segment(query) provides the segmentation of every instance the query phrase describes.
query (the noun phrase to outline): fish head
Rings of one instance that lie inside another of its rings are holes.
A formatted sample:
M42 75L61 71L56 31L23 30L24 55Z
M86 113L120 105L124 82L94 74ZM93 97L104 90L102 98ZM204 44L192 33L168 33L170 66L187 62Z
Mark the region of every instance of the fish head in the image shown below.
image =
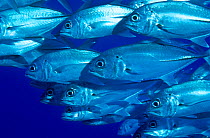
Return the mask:
M149 113L156 116L167 117L173 117L176 112L177 105L177 101L176 97L171 94L168 94L160 92L155 96L154 97L151 101L148 110Z
M69 18L67 19L69 20L66 20L60 32L61 35L77 39L82 39L81 34L82 36L81 30L81 26L75 18L71 17Z
M65 111L62 115L62 119L64 120L71 121L81 121L85 118L86 112L89 112L84 110L86 109L82 109L86 107L79 107L69 106L67 107L66 107Z
M143 6L136 10L131 14L125 18L122 20L124 20L123 23L124 21L124 26L130 30L132 30L134 32L139 33L137 34L147 35L151 32L155 25L155 20L156 22L154 14L151 10L149 10L148 6Z
M55 95L54 89L53 88L49 88L46 90L45 91L42 95L40 101L41 103L50 104L53 99Z
M123 122L119 128L118 133L118 135L127 136L131 135L131 134L135 133L135 132L138 128L139 127L139 123L137 119L129 119L127 120L126 120Z
M31 63L31 66L30 64L26 72L26 76L34 80L45 82L48 82L48 78L49 79L52 72L52 65L49 63L47 59L42 60L42 59L41 57L40 61L38 57L36 60Z
M52 84L54 85L49 86L42 95L40 101L42 103L53 105L63 105L61 102L61 96L63 92L63 89L65 89L66 85L62 84L54 84L56 85Z
M62 103L69 105L79 106L86 105L87 101L86 103L86 89L84 87L74 84L70 84L64 92L62 96Z
M170 118L163 118L149 117L151 118L146 121L148 122L140 122L142 121L138 122L141 124L137 131L136 132L134 136L138 136L134 138L143 137L167 137L171 135L172 129L172 124L173 120Z
M115 80L119 79L123 75L126 68L124 63L118 55L105 55L101 54L101 55L97 57L90 62L88 66L89 68L89 73L95 76L102 78Z

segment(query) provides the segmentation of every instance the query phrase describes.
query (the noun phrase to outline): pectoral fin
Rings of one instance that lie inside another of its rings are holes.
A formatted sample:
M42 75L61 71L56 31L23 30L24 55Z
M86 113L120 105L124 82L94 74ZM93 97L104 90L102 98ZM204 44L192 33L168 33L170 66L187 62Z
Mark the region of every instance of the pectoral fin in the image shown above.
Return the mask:
M161 30L171 34L178 35L180 35L172 32L168 30L170 30L170 29L163 26L164 25L159 24L155 25Z
M11 6L17 13L21 13L20 12L18 8L17 4L15 0L6 0L10 7Z
M69 0L58 0L58 1L65 9L71 13L73 13L73 11L71 7L69 2L67 1Z
M170 86L175 84L179 84L178 83L174 78L174 73L170 73L168 74L167 74L161 77L160 78L166 83Z
M206 35L198 36L190 39L191 41L203 47L209 48L209 45L206 43L205 38L207 38L210 34L208 34Z
M201 133L204 135L210 137L210 129L207 130Z

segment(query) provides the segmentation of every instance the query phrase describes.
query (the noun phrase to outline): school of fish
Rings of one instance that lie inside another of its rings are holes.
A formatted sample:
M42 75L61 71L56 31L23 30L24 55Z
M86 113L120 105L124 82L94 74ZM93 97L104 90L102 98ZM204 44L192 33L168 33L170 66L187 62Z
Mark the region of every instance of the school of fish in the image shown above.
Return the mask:
M81 121L87 125L101 125L122 122L117 135L128 136L135 138L166 137L210 137L210 51L208 39L210 35L210 1L206 0L115 0L109 3L94 5L94 0L83 0L83 5L75 11L72 10L71 3L67 0L57 0L68 13L64 13L50 8L45 5L49 0L1 0L0 5L0 66L8 66L20 68L26 70L25 76L31 79L31 86L44 90L40 100L41 103L59 106L65 106L65 110L61 116L62 119L68 121ZM97 40L109 35L118 35L123 38L128 36L131 39L138 37L146 37L146 39L127 45L115 47L102 52L97 51L92 48L97 42ZM73 39L87 39L84 43L79 46L75 46L72 42Z

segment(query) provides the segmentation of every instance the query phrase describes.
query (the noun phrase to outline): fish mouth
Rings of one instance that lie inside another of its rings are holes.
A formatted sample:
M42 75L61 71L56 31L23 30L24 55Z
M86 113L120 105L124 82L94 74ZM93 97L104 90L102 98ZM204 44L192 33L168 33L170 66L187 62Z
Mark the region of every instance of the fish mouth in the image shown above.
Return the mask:
M26 72L25 76L31 79L37 80L36 79L35 75L30 74Z
M74 105L74 101L67 100L63 99L61 99L61 103L67 105Z
M100 77L101 77L100 74L99 74L96 72L92 70L89 70L89 73L95 76Z
M61 31L60 30L60 35L63 36L72 37L69 33Z
M156 116L162 116L160 114L162 113L159 111L148 111L148 113Z

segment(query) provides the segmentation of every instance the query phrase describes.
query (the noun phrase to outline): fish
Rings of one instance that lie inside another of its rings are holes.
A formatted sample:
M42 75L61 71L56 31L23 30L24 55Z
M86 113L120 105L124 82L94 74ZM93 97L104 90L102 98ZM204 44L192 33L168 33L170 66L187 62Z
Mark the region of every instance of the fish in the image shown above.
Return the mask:
M146 81L148 82L135 83L120 85L105 85L99 86L101 85L88 84L90 83L77 84L73 83L69 85L68 86L63 92L62 101L63 104L74 106L92 106L100 104L104 104L112 102L116 102L118 101L127 103L132 104L141 104L140 100L139 99L139 94L142 94L147 93L147 89L151 91L151 87L154 87L158 89L158 88L162 82L156 81Z
M30 40L25 39L21 40L7 40L1 41L0 48L1 46L0 52L0 56L4 56L17 55L21 55L27 52L37 48L41 46L43 41L44 41L44 38L39 38L32 40L28 39Z
M102 125L114 123L120 122L128 119L139 119L143 121L147 120L148 117L145 111L146 107L145 105L127 105L127 106L119 108L119 109L114 112L111 112L107 114L100 117L100 119L94 119L84 120L83 123L87 125ZM140 111L142 112L139 112Z
M194 135L195 134L200 134L205 136L209 136L209 120L208 118L204 119L192 119L174 118L156 118L152 117L146 122L137 130L139 132L132 138L140 138L136 136L155 137L189 137Z
M105 105L104 108L99 110L98 107L92 106L93 107L83 106L67 106L64 113L62 115L62 119L68 121L83 121L93 119L100 119L101 117L102 116L107 114L113 111L114 111L120 107L118 105L114 105L110 106Z
M50 32L51 31L59 24L67 18L68 17L65 17L63 13L53 10L45 8L37 7L33 7L28 6L24 7L19 7L20 14L15 11L11 9L3 11L0 12L0 39L11 39L32 38L43 37L46 38L54 38Z
M82 39L95 38L102 37L110 35L112 35L112 32L117 23L121 21L124 17L133 12L133 9L127 7L125 6L121 6L108 4L106 5L102 5L89 8L78 11L71 15L66 21L63 27L60 32L61 35L72 38L77 39Z
M62 89L63 89L67 86L64 84L52 84L48 86L44 92L41 97L40 102L46 104L59 106L63 106L62 102L61 104Z
M118 135L125 136L132 136L140 126L138 119L128 119L124 121L121 125L118 130Z
M200 80L205 79L210 80L210 65L207 63L203 63L203 65L202 65L196 69L196 70L191 76L191 80Z
M189 2L194 4L202 6L206 6L208 5L210 1L206 0L132 0L129 4L128 6L134 9L137 9L145 5L159 2L166 2L177 1L181 1L179 2L184 1Z
M209 56L209 51L199 54L187 49L170 45L165 45L154 43L140 44L135 44L129 45L113 48L108 50L102 53L97 57L92 60L84 70L84 74L90 74L91 76L95 76L99 78L112 80L121 82L122 83L138 82L157 79L161 79L162 80L169 85L178 84L175 80L173 75L178 71L189 65L195 61L200 58L205 58L203 59L208 60ZM81 80L91 82L90 78L84 77L81 74Z
M186 2L159 2L157 3L149 4L141 7L137 9L131 14L122 20L121 26L119 26L119 30L123 26L136 33L147 36L158 38L162 40L170 39L175 38L188 39L197 44L204 47L209 47L205 40L205 38L209 36L210 26L210 12L209 8L204 7ZM183 30L184 27L184 32Z
M23 69L27 69L27 68L34 60L43 55L49 53L65 49L69 49L69 47L67 47L64 45L63 45L56 40L50 40L42 38L35 38L31 39L13 40L4 40L0 42L3 44L0 44L2 46L0 52L1 53L0 58L0 66L10 66L19 68ZM56 46L53 45L55 44Z
M46 54L38 58L31 63L26 72L26 76L34 80L45 82L55 82L59 83L70 84L71 81L78 81L81 73L84 67L95 57L99 55L99 53L97 52L85 50L71 49L65 49L67 50L62 50Z
M210 102L209 98L210 94L210 81L206 80L197 80L193 81L190 81L170 87L158 92L158 93L154 95L151 99L150 105L148 109L148 113L149 113L156 116L167 117L175 117L188 116L193 118L197 118L194 114L198 113L207 112L209 111L209 106L208 106Z
M22 7L25 6L30 5L37 2L45 1L47 0L2 0L0 4L0 11L3 11L4 10L13 8L17 13L21 13L20 12L18 8L18 7Z

